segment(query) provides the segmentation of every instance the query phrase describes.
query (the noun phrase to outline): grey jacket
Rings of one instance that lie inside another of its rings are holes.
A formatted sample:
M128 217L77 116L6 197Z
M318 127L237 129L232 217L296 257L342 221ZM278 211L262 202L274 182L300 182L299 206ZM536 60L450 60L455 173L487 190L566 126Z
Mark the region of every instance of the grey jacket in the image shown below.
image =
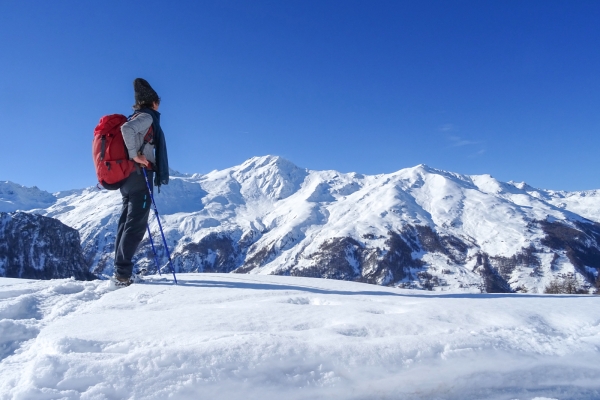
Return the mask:
M144 137L148 131L153 121L151 115L144 113L138 113L129 121L122 125L121 130L126 147L127 147L130 159L132 159L138 155L138 151L142 146L144 141ZM154 144L147 143L144 147L143 154L147 160L154 164L155 164Z

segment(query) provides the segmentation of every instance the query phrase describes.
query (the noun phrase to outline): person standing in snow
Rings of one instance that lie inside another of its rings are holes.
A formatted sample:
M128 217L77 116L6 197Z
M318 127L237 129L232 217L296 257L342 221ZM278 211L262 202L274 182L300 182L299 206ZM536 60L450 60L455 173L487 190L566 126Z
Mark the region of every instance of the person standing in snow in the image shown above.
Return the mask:
M137 167L124 182L120 189L123 205L121 215L119 220L115 244L115 257L114 280L118 286L127 286L132 283L133 264L132 259L145 234L151 205L150 194L141 168L145 167L151 191L154 186L158 187L169 182L169 169L165 137L160 125L160 115L158 111L161 99L147 81L141 78L135 78L134 83L135 103L133 107L135 112L121 128L123 137L130 159L137 163Z

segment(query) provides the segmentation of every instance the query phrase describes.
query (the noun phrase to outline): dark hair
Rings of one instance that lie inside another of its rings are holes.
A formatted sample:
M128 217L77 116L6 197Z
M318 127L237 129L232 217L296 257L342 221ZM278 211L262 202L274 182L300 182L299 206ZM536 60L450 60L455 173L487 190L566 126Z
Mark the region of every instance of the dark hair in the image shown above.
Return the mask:
M158 97L156 99L152 101L148 101L141 103L137 103L133 105L133 109L136 110L145 109L143 108L148 108L152 109L155 102L159 104L160 104L162 98Z

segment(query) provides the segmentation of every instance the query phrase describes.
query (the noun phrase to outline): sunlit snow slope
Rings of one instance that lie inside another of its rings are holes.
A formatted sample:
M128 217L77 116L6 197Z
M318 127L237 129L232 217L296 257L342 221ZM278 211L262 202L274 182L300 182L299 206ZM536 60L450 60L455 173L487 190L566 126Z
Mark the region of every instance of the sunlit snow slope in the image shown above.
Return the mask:
M600 267L600 226L596 223L600 202L597 192L568 193L537 190L523 184L500 182L488 175L468 176L438 170L422 165L392 173L372 176L332 171L314 171L300 168L280 157L254 157L238 166L204 175L174 174L170 183L156 196L176 268L182 272L228 272L321 277L435 290L460 289L479 292L540 292L555 278L573 273L582 290L594 290ZM79 230L89 268L96 274L112 274L114 235L120 207L119 192L100 191L93 188L57 194L54 204L33 211L59 220ZM149 242L145 238L137 264L155 269ZM152 220L151 227L158 240L157 223Z
M0 399L166 399L372 399L376 398L411 399L596 399L600 397L600 310L595 296L546 296L526 294L440 294L331 280L257 275L213 274L183 274L177 287L168 280L150 276L146 282L110 292L106 281L85 282L70 280L34 281L0 278Z

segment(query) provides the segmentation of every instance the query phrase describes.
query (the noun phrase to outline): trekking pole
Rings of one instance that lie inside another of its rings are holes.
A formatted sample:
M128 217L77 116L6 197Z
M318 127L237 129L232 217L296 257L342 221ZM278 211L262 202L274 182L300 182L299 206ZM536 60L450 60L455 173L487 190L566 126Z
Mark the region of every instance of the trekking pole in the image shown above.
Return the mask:
M161 269L159 264L158 262L158 258L156 250L154 245L152 236L149 224L147 224L147 227L149 238L154 255L154 258L158 273L160 274L158 275L162 275L160 269Z
M156 218L158 223L162 238L168 258L169 262L173 275L175 284L177 284L177 278L176 280L175 270L173 266L168 246L162 227L158 212L150 185L147 176L146 170L143 166L142 169L146 182L152 202Z

